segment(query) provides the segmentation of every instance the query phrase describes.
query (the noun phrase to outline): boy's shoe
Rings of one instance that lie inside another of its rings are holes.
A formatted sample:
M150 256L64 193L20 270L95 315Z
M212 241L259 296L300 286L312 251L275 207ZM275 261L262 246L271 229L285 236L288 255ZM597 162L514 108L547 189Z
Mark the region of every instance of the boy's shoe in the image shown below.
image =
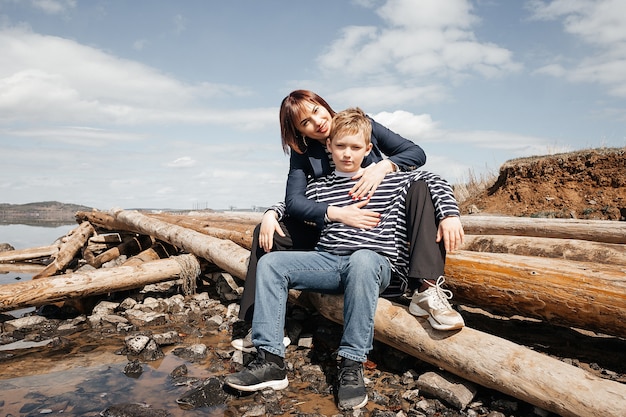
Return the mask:
M241 391L251 392L269 388L276 390L285 389L288 385L287 371L283 362L282 367L273 362L266 360L266 352L261 348L255 359L247 365L245 369L237 373L226 376L224 381L228 386Z
M231 346L238 350L242 351L246 353L251 353L256 351L256 350L252 342L251 336L252 330L250 329L244 338L235 339L231 341ZM291 342L289 337L285 336L283 339L283 343L285 347L289 346Z
M452 292L441 287L445 281L444 277L440 276L434 285L428 281L424 281L432 287L420 293L416 291L412 297L409 307L409 312L413 315L420 317L428 317L428 321L433 328L439 330L453 330L462 328L465 324L463 318L457 311L453 309L448 300L452 298Z
M368 401L363 376L363 364L346 358L342 358L339 369L338 378L338 389L337 393L338 401L338 408L343 411L358 409L366 405Z

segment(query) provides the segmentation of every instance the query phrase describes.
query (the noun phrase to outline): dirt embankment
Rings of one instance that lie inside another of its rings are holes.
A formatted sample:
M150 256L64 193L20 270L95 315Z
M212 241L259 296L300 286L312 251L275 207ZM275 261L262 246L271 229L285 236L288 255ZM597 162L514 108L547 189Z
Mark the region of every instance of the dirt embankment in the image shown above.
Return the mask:
M477 213L532 217L626 220L626 148L612 148L610 149L594 149L537 157L522 158L508 161L500 169L499 175L495 183L480 193L467 199L460 204L462 215Z

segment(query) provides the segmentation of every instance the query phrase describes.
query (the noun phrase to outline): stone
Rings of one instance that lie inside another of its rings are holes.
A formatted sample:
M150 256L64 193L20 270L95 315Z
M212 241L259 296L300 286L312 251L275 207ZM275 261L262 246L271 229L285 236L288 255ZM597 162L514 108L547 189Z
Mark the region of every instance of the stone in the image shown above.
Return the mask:
M443 373L427 372L419 377L417 381L417 387L422 391L430 394L442 400L460 410L465 409L472 400L476 394L477 390L476 386L469 382L447 373Z

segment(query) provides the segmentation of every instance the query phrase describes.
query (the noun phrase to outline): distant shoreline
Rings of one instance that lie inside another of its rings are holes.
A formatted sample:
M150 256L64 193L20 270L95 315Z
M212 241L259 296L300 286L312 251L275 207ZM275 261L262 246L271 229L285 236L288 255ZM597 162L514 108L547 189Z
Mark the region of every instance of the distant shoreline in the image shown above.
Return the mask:
M13 224L20 224L36 226L53 227L74 224L76 223L75 213L79 211L92 211L91 207L73 204L67 204L54 201L23 204L0 204L0 224L4 225Z

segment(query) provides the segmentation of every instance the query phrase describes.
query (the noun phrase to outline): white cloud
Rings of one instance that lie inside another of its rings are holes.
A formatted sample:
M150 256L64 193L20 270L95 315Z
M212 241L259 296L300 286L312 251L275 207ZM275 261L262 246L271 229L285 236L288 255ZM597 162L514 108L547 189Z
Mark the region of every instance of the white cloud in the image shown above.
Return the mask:
M46 13L51 14L60 14L76 6L76 0L31 0L31 3L34 8L41 10Z
M608 94L620 97L626 97L626 2L619 0L600 0L596 1L586 0L557 0L550 2L534 0L527 4L534 18L538 20L562 20L564 31L577 37L595 49L594 54L581 59L578 63L567 69L565 74L569 81L595 83L606 86ZM562 76L563 72L558 72L553 75Z
M0 28L0 121L19 121L42 120L55 122L84 124L97 123L133 124L178 122L183 123L204 123L229 125L250 129L275 124L275 110L259 109L236 111L215 110L205 104L209 100L219 107L218 97L242 96L249 93L245 90L233 85L202 83L195 85L187 84L140 63L114 56L98 49L80 44L72 40L34 33L26 28Z
M371 117L378 122L406 138L419 138L420 142L434 136L437 131L437 124L432 119L430 115L425 114L419 115L415 115L409 112L403 111L396 111L392 113L386 112L377 113Z
M522 67L513 61L511 51L494 44L477 40L471 28L479 19L471 13L471 4L466 0L452 0L448 1L430 0L420 1L419 6L410 0L388 0L377 12L384 19L386 26L380 29L369 26L352 26L344 28L341 37L331 44L327 52L319 57L320 67L332 73L339 72L354 76L369 76L382 77L394 74L414 83L425 76L437 77L444 76L455 78L475 74L485 77L491 77L505 73L517 71Z
M190 157L188 156L184 156L186 157L181 157L174 160L166 164L168 167L179 168L185 168L192 167L196 165L197 161Z

